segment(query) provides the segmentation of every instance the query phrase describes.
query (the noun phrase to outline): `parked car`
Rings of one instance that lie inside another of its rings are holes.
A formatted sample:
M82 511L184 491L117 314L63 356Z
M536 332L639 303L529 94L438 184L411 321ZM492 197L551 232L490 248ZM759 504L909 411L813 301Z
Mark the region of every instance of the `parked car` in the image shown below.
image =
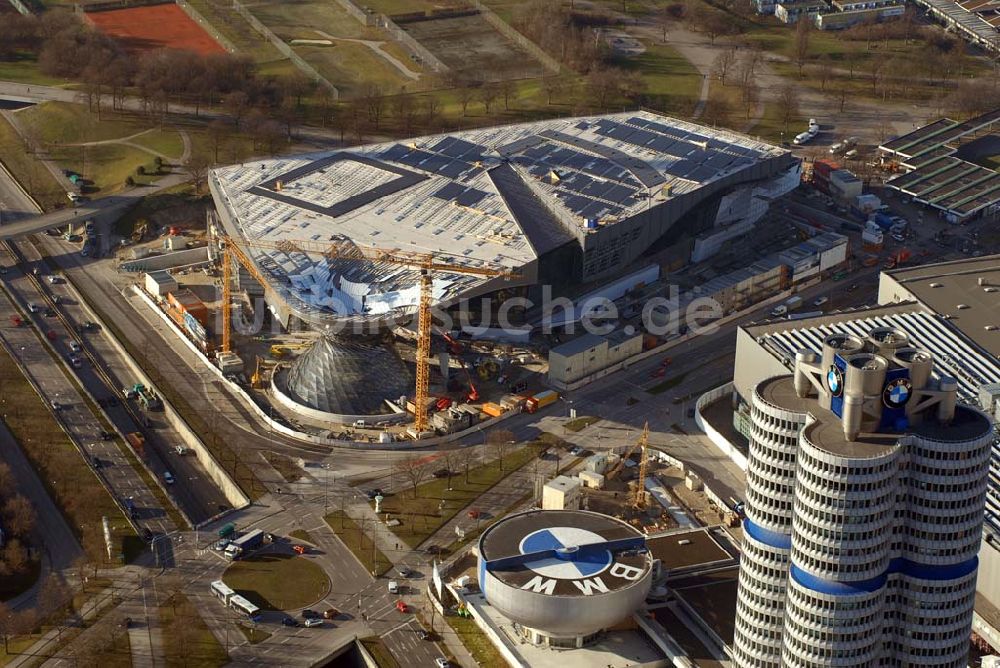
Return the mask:
M447 478L450 473L449 469L445 468L441 468L433 472L433 477L438 478Z
M404 565L400 565L397 569L399 576L405 578L409 578L413 573L411 569Z
M400 590L399 589L399 585L397 581L393 580L388 583L388 592L391 594L398 594Z
M315 618L319 616L317 612L311 609L305 609L301 611L301 616L305 619L310 619Z
M231 541L228 539L219 539L213 546L213 550L220 552L223 552L229 545Z
M420 640L427 641L431 640L432 638L431 634L428 631L421 629L418 633Z
M292 627L298 627L300 622L291 617L284 617L281 621L282 625Z
M324 626L324 621L319 618L310 618L305 620L304 626L308 628L319 626Z
M435 661L436 668L450 668L450 661L442 657L438 657Z

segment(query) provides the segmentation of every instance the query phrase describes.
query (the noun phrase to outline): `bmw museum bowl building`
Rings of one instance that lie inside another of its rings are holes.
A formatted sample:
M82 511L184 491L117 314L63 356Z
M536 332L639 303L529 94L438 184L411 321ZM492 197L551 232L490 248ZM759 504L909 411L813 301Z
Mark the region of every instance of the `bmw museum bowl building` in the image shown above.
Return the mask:
M653 573L653 559L646 547L644 535L625 522L594 512L568 510L564 511L530 511L513 515L497 522L483 533L478 543L480 587L489 604L515 623L517 629L532 643L565 647L581 647L596 634L626 618L642 604L650 590Z

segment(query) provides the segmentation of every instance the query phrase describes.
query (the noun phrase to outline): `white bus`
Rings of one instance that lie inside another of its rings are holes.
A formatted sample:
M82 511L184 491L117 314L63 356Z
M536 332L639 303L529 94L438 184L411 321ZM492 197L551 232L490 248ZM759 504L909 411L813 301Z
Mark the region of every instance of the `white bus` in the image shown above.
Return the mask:
M223 605L228 605L231 598L235 595L235 591L230 588L223 581L220 580L211 582L211 592L225 604Z
M233 609L241 613L251 620L256 621L260 616L260 609L245 598L239 595L235 594L229 598L229 606Z

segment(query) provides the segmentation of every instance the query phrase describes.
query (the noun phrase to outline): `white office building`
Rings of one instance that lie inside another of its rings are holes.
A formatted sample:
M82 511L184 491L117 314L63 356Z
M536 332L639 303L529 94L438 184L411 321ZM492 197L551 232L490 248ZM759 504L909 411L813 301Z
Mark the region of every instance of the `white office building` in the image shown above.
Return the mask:
M772 376L755 384L749 393L750 424L744 530L733 659L739 668L789 668L910 666L964 668L967 664L993 427L985 413L958 403L959 380L934 370L934 356L896 328L876 327L864 335L831 332L822 342L821 351L804 347L795 357L791 375Z

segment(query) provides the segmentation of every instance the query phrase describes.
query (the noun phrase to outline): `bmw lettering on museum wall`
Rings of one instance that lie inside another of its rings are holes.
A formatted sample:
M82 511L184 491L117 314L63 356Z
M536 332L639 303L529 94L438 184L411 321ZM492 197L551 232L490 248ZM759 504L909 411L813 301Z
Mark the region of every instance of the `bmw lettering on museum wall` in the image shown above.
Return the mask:
M644 535L625 522L598 513L571 511L531 511L510 516L491 526L481 537L479 543L479 580L482 591L489 604L520 626L527 639L534 643L580 647L591 636L623 620L643 603L651 587L653 560L646 548Z

